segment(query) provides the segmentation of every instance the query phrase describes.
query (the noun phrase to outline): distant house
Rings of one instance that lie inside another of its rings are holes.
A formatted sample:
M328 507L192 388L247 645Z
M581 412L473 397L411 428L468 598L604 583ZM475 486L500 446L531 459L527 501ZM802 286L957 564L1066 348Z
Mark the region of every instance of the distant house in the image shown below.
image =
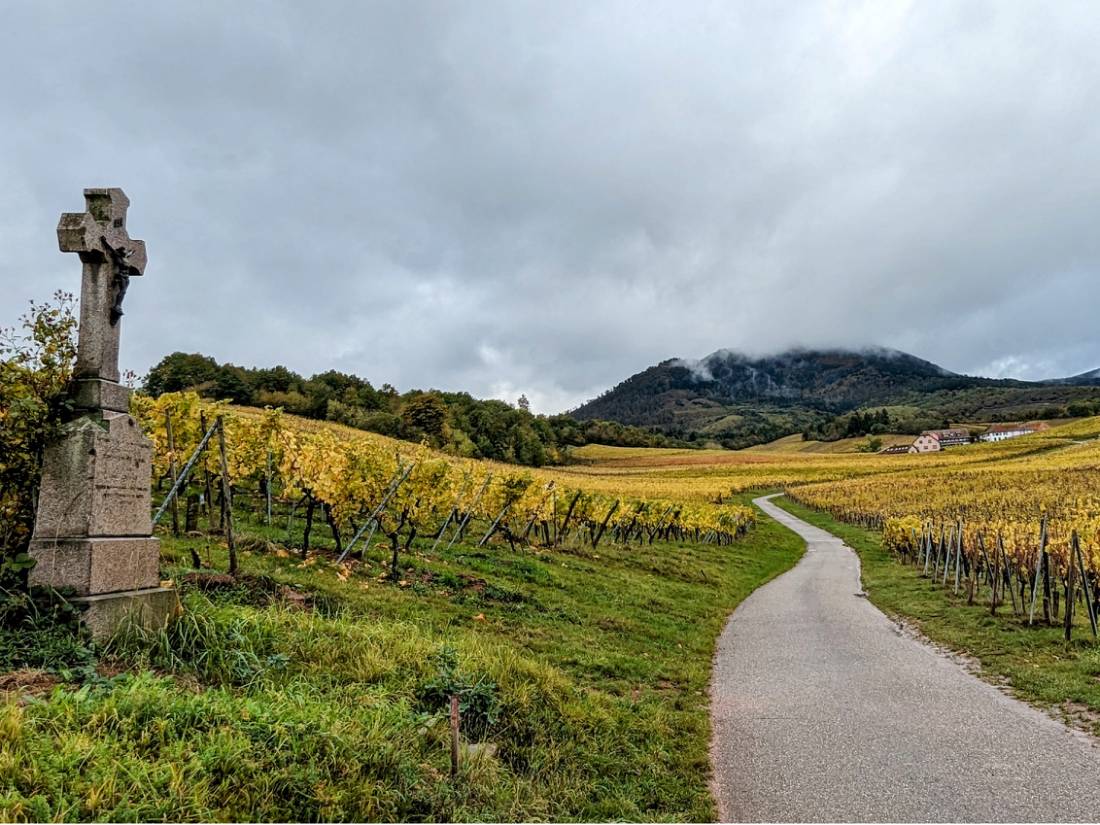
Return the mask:
M907 454L914 451L912 445L907 443L891 445L879 451L879 454L886 455Z
M1032 434L1049 428L1049 424L1042 422L1012 422L1014 423L994 424L979 438L983 441L990 442L997 442L1009 439Z
M909 452L916 453L922 453L938 451L943 448L939 440L929 433L923 433L917 437L909 448Z
M914 453L922 453L938 451L950 447L966 445L971 442L968 430L955 428L955 429L928 430L921 433L915 440L908 451Z

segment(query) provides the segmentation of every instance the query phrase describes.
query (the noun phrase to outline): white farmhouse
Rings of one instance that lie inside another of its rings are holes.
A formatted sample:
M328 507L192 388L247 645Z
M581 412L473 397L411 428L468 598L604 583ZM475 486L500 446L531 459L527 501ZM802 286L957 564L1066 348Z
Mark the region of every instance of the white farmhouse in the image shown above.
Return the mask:
M990 442L996 442L1032 434L1044 430L1049 429L1049 425L1044 422L1012 422L1014 423L994 424L979 438L983 441Z

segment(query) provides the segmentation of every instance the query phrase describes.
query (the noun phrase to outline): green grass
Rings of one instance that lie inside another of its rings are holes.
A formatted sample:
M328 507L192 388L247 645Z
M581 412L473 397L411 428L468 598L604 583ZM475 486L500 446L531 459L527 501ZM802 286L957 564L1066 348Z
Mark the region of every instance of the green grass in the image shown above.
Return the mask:
M988 587L982 588L972 607L961 587L959 596L921 576L917 568L897 562L893 554L883 548L880 533L842 523L825 514L779 497L773 501L788 512L841 538L858 553L861 561L863 586L870 600L886 614L907 620L933 642L972 658L980 667L980 676L1002 685L1022 699L1045 708L1056 710L1071 722L1100 736L1100 645L1092 638L1082 606L1077 611L1073 642L1065 643L1061 626L1026 626L1026 619L1013 618L1011 605L999 605L995 617L990 614Z
M766 519L747 538L730 547L669 544L510 552L505 545L479 549L466 544L432 555L421 540L402 564L403 585L384 581L387 553L379 546L347 576L324 558L305 563L263 542L281 531L245 524L240 531L254 549L242 553L246 583L217 592L184 586L185 616L160 635L120 637L109 650L94 650L97 672L56 664L65 680L48 691L0 693L0 820L707 820L716 814L708 788L708 684L715 641L729 613L752 590L795 564L802 551L802 541ZM447 727L441 695L461 694L469 739L489 743L451 779ZM179 580L190 569L190 550L224 570L225 551L211 539L164 539L163 573ZM0 671L42 663L17 644L5 647L0 635ZM279 586L292 588L298 597L282 599Z

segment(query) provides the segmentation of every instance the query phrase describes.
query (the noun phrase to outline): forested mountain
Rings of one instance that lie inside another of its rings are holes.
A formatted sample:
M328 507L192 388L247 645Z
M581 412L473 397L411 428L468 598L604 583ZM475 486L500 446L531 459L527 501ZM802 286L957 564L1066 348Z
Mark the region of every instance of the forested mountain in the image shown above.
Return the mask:
M889 427L906 432L939 425L944 421L1002 420L1090 414L1100 407L1100 389L1085 385L1088 374L1055 382L1030 382L959 375L930 362L896 350L877 348L856 351L795 349L777 355L754 358L724 349L695 362L672 358L635 375L604 394L571 412L576 419L608 419L636 426L656 428L675 437L710 437L730 446L744 446L800 431L819 436L846 432L848 415L857 410L889 408Z
M1100 386L1100 368L1066 378L1054 379L1050 380L1044 383L1081 386Z

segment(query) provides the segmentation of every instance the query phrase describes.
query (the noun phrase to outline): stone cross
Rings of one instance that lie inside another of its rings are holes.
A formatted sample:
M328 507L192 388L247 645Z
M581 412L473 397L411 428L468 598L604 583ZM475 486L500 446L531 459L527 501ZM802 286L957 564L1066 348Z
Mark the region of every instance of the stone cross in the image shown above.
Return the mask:
M174 590L161 585L158 540L152 535L151 506L152 446L137 421L128 414L129 390L118 384L119 318L130 276L143 274L146 262L145 243L128 238L125 223L129 202L121 189L84 189L87 211L62 215L57 231L61 251L78 253L83 263L78 358L75 373L75 402L83 413L63 426L58 438L44 449L35 528L28 552L36 562L29 575L30 584L73 590L73 602L83 609L82 619L96 638L108 638L123 622L133 620L148 627L161 627L180 607Z
M86 212L62 214L57 230L60 251L78 253L83 264L78 352L74 377L76 381L75 396L78 408L127 412L129 403L129 390L119 384L119 321L122 315L122 303L131 277L143 275L147 260L144 241L130 239L126 227L126 216L129 200L120 188L84 189Z

